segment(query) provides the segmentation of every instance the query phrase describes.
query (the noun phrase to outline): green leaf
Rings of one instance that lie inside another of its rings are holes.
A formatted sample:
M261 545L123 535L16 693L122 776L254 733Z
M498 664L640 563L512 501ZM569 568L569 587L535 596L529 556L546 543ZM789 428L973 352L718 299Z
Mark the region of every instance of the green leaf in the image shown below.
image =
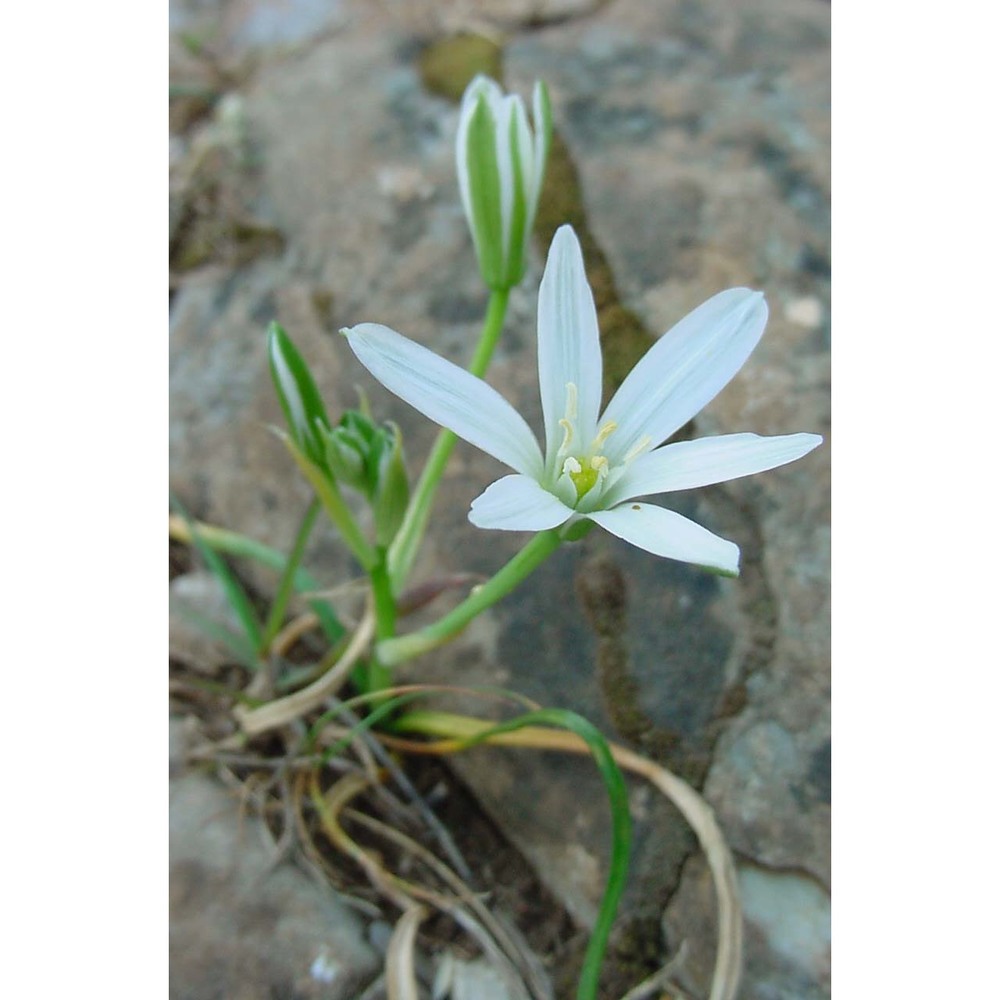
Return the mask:
M495 734L510 732L533 725L549 725L569 730L587 743L607 791L612 814L612 846L608 877L598 916L587 948L577 990L577 1000L596 1000L600 973L614 919L626 882L631 843L631 819L628 806L627 785L605 739L594 725L574 712L560 709L544 709L525 714L508 722L501 723L470 739L466 745L472 746Z
M326 454L322 431L329 430L329 421L318 390L307 365L282 327L273 321L268 328L268 353L270 368L277 395L293 440L314 464L326 469Z
M257 670L262 665L255 649L249 644L246 636L235 632L216 622L204 615L190 608L180 608L179 613L185 620L189 621L205 634L227 648L233 656L236 662L251 670Z
M313 499L304 515L285 566L261 637L259 650L262 654L270 645L283 624L288 605L294 588L295 576L302 559L309 536L320 508L319 500Z
M229 567L208 544L203 541L193 520L177 498L171 496L171 504L187 524L193 543L209 569L216 576L233 611L240 623L253 649L260 649L261 628L248 595Z

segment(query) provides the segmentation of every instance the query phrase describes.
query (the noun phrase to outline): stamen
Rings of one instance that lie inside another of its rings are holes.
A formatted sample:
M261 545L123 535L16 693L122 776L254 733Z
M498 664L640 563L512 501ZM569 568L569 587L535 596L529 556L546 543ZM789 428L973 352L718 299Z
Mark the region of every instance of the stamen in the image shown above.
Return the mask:
M566 419L573 421L577 420L578 410L578 390L576 385L569 381L566 386L567 399L565 413Z
M617 422L610 421L601 427L591 446L591 451L599 451L607 439L618 427Z
M623 459L623 464L628 465L641 454L649 449L652 440L650 436L644 435L629 451Z
M558 450L557 455L563 455L568 451L573 437L573 427L571 423L568 419L563 418L558 421L564 432L564 438Z
M575 383L570 382L566 384L566 403L565 416L558 421L564 432L564 437L557 454L561 456L567 453L572 442L574 434L574 423L577 418L578 406L578 391Z
M577 459L573 456L569 456L565 460L562 467L562 473L572 476L578 474L582 471L582 467Z

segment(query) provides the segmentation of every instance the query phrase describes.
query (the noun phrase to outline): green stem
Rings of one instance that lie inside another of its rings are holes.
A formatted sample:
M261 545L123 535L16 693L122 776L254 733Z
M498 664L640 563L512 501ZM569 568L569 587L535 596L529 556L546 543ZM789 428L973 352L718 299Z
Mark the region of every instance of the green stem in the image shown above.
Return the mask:
M268 616L260 642L259 652L263 654L270 645L283 623L288 604L294 589L296 574L304 554L307 542L320 508L319 500L314 498L311 502L304 515L283 571L275 597Z
M491 360L502 328L511 289L494 289L491 293L479 341L469 368L470 373L480 378L484 376Z
M389 550L389 570L396 593L401 591L412 569L418 549L426 530L436 491L457 438L450 430L442 429L439 433L410 501L402 524ZM510 289L495 289L491 293L479 340L469 370L472 375L482 378L487 370L503 326Z
M289 437L285 437L284 441L303 474L307 478L331 520L340 532L341 536L365 571L370 573L378 560L377 554L361 532L335 484L328 478L324 472L301 453Z
M384 550L380 550L380 557L376 565L370 572L375 618L375 636L378 641L391 640L395 634L397 607L393 593ZM380 691L388 687L391 681L391 672L378 655L376 651L370 658L368 668L368 691Z
M490 580L473 590L469 597L441 619L421 630L407 635L382 641L376 647L377 656L385 666L392 666L444 644L462 630L471 620L510 592L556 550L563 538L559 529L551 529L537 534L502 568Z

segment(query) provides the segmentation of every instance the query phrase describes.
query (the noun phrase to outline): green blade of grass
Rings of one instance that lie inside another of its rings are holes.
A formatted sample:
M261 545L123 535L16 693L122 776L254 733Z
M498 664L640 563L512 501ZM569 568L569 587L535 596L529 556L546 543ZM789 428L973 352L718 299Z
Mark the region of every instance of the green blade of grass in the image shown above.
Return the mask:
M236 661L251 670L259 668L260 662L255 649L249 645L246 636L233 631L192 609L184 608L179 612L184 619L189 621L210 638L218 642L231 652Z
M177 498L171 496L171 505L176 509L187 525L192 541L208 567L222 586L225 596L251 644L254 649L260 649L261 629L248 595L227 564L203 539L193 520Z
M269 568L282 572L286 565L287 559L281 552L242 534L214 526L192 521L186 518L182 520L187 529L187 537L180 537L181 541L193 541L193 529L197 528L197 533L202 542L216 552L232 556L252 559ZM321 600L309 600L308 604L319 620L328 641L333 645L343 637L345 630L329 603ZM294 590L301 592L314 592L320 589L319 583L303 568L299 567L293 573Z
M314 499L305 512L296 535L292 549L285 563L279 583L262 635L259 650L262 654L266 651L283 624L288 605L295 586L295 577L304 554L306 545L320 508L319 501Z
M614 919L626 882L631 844L631 819L628 807L627 788L620 770L604 737L594 725L577 713L561 709L540 709L491 727L465 741L464 745L469 748L493 736L535 725L548 725L568 730L586 742L607 790L612 816L612 844L608 876L597 919L588 944L577 988L577 1000L596 1000L600 973Z
M620 770L603 735L586 719L568 710L542 709L526 713L510 721L492 725L482 720L443 712L412 712L394 721L396 731L414 732L457 740L462 749L476 745L495 736L532 726L545 725L568 730L582 739L590 750L608 793L612 816L612 841L608 877L598 914L585 955L577 990L577 1000L596 1000L600 973L614 919L626 882L631 842L631 820L628 808L627 789Z

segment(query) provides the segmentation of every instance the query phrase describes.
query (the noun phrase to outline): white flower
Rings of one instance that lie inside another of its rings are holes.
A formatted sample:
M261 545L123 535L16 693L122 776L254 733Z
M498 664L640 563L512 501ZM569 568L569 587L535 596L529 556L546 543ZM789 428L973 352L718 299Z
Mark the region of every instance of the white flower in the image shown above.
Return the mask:
M634 498L713 484L772 469L801 457L822 443L819 435L803 433L765 438L745 432L659 446L716 396L743 365L761 337L768 316L763 294L738 287L715 295L662 336L633 369L600 415L602 364L596 313L577 238L570 226L562 226L553 240L539 293L538 316L539 381L545 428L545 457L524 419L488 384L386 327L366 323L344 331L357 357L380 383L435 421L516 471L492 484L473 502L469 518L478 527L538 532L586 517L615 535L649 552L734 575L738 573L739 548L677 513Z
M519 282L526 267L526 253L540 195L551 134L551 112L545 85L536 82L533 98L534 131L528 124L524 104L518 95L504 95L498 84L479 74L469 84L462 98L456 144L456 159L461 198L471 230L483 279L491 289L511 288Z

